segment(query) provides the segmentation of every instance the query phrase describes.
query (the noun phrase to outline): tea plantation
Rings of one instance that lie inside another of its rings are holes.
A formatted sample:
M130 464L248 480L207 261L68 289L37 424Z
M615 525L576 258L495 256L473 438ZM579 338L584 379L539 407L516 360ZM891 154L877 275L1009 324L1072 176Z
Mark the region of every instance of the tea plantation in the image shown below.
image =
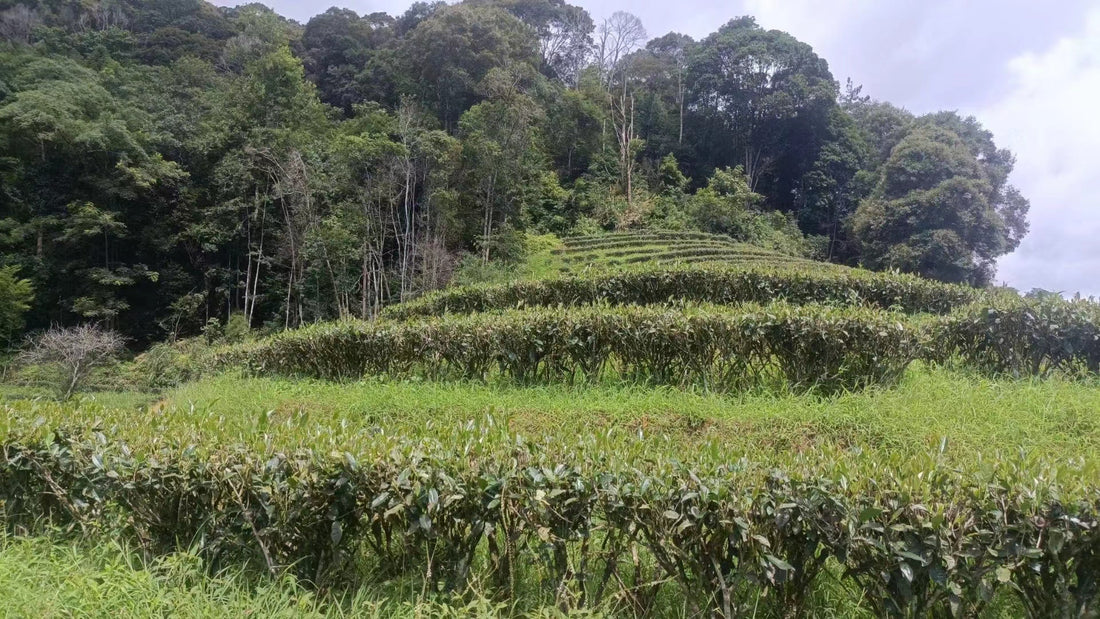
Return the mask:
M639 231L563 238L563 247L553 251L563 260L562 272L570 272L587 269L614 268L640 264L655 265L712 263L739 264L794 264L813 265L811 261L755 246L737 242L726 236L699 232L653 231ZM831 266L818 263L818 269Z
M101 606L131 605L200 615L216 605L269 615L372 616L562 615L692 617L715 616L1096 617L1100 600L1100 305L1084 300L1040 299L815 263L704 234L643 232L570 238L552 252L563 266L550 277L450 288L388 309L379 321L319 324L220 349L178 347L137 358L131 367L160 387L128 404L107 392L70 405L9 395L0 422L1 587L28 606L34 582L55 582L45 599L101 595ZM105 591L104 578L125 583Z

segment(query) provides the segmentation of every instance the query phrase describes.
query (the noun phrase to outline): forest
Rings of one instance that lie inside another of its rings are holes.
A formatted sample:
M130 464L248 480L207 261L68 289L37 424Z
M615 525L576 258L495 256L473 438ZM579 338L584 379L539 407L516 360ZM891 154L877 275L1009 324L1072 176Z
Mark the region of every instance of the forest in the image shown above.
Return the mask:
M871 97L849 80L844 86L809 45L742 15L700 40L674 32L655 37L636 16L620 11L601 21L562 0L468 0L455 4L417 2L400 16L332 8L301 25L257 4L222 9L201 0L0 0L0 344L16 344L28 330L91 322L119 331L135 346L195 334L238 315L247 326L279 330L333 318L377 316L384 307L521 260L535 234L575 235L646 228L721 234L790 255L981 286L994 281L996 259L1014 250L1027 232L1028 201L1008 181L1015 160L977 120L949 111L920 115Z

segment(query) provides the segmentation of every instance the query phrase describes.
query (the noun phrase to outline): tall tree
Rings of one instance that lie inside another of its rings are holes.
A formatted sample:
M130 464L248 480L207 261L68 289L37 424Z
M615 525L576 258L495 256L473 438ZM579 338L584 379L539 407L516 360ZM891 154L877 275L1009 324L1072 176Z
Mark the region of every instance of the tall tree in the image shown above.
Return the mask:
M635 90L640 86L635 74L636 57L633 53L644 41L647 35L641 20L635 15L618 10L602 22L597 32L597 64L606 89L611 122L619 155L618 162L620 178L620 187L627 200L628 208L633 198L633 177L635 165L635 157L641 145L636 141L635 124Z
M594 23L587 11L580 7L569 4L562 0L489 0L488 4L494 4L509 11L536 32L541 60L540 70L549 77L554 78L567 85L575 86L592 51Z
M402 45L402 55L407 67L408 88L434 109L445 128L453 128L463 112L481 100L479 84L492 69L521 65L538 66L537 40L532 30L508 12L492 6L455 5L434 12L409 33Z
M999 193L992 183L982 161L968 148L967 143L952 131L933 124L925 124L916 127L896 145L883 166L880 180L872 196L861 203L852 220L854 234L861 245L863 263L872 268L894 268L946 281L985 284L992 278L996 258L1014 249L1026 230L1026 203L1009 202L998 206Z
M145 204L156 203L187 175L182 169L151 150L156 132L151 120L140 108L115 95L101 76L69 60L16 55L0 72L7 74L14 93L0 101L0 150L7 154L4 165L6 182L11 183L4 210L10 250L20 254L26 272L41 292L37 297L38 322L61 321L74 314L114 321L156 282L156 274L146 267L135 247L118 243L133 222L143 220Z
M377 97L382 94L360 81L360 75L371 67L375 60L394 39L394 19L382 12L361 17L353 11L334 7L310 20L303 31L302 40L304 62L307 75L318 87L320 98L325 102L350 112L353 105L364 101L369 94ZM371 76L378 80L380 75L376 73Z
M750 189L768 195L773 205L784 210L794 209L792 192L816 160L823 130L829 120L829 112L836 104L838 89L825 61L816 55L810 46L783 32L762 30L751 17L741 17L731 21L698 44L691 55L689 70L692 107L697 116L693 138L699 144L701 164L711 166L739 162L749 178Z
M476 238L484 262L492 257L494 235L501 227L518 224L526 202L532 198L531 190L543 166L542 157L537 145L536 125L541 121L541 111L532 98L517 87L517 76L498 68L488 75L483 86L488 99L474 106L463 115L460 125L460 136L463 142L463 171L469 183L469 193L474 211L480 213L481 225Z

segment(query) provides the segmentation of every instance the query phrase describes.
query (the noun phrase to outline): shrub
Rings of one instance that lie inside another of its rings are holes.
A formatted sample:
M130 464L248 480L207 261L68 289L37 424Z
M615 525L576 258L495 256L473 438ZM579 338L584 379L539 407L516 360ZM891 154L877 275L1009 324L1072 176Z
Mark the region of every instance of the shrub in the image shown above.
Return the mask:
M177 386L195 380L216 370L214 363L218 348L207 343L203 336L171 342L157 343L125 366L125 374L132 386L144 390L157 391Z
M67 400L82 386L95 370L115 361L124 348L122 336L116 332L104 329L94 325L83 325L69 328L54 327L29 341L27 347L19 355L20 362L25 365L42 366L52 371L54 385L60 397Z
M0 521L8 530L52 526L78 532L100 531L129 539L154 556L192 548L215 571L237 562L277 575L287 571L318 587L353 582L369 570L381 577L421 576L427 590L463 591L473 577L504 599L513 596L517 579L528 578L566 610L613 604L627 613L650 615L659 596L677 595L692 616L805 615L814 583L829 561L844 568L835 575L879 616L978 616L997 591L1016 591L1031 617L1091 617L1097 612L1096 574L1100 573L1100 494L1093 483L1052 484L1053 471L1015 469L1012 462L990 461L980 477L945 469L927 461L828 465L791 461L784 471L766 470L749 462L680 464L642 454L570 453L522 441L486 441L485 428L470 428L452 444L420 439L380 439L376 454L256 453L225 447L204 452L158 441L139 451L104 439L91 429L75 434L56 428L45 438L9 434L0 447Z
M1048 375L1052 373L1082 371L1094 374L1100 372L1100 304L1084 299L1067 300L1054 296L1032 299L1005 294L991 297L987 302L960 308L944 321L938 341L942 343L941 360L956 354L968 365L986 373L1016 377Z
M796 389L830 392L892 382L921 351L923 328L881 311L778 304L766 307L746 306L736 313L716 307L673 309L662 307L601 307L540 309L460 316L401 323L383 321L376 323L344 322L319 325L277 335L255 346L250 355L252 367L261 372L332 379L356 379L365 375L421 373L431 377L456 376L482 379L493 370L518 381L595 379L609 367L622 376L666 384L701 384L722 389L743 389L785 384Z
M28 309L33 298L33 288L29 280L18 278L18 269L14 267L0 268L0 346L7 346L13 338L17 336L23 328L23 316Z
M795 304L818 303L854 304L882 308L898 308L911 313L946 313L956 307L974 302L982 293L974 288L940 283L910 275L842 270L803 269L795 267L749 267L695 266L654 268L589 275L564 276L536 281L520 281L506 284L458 287L430 294L414 301L387 308L383 315L393 319L538 306L577 306L603 302L615 304L664 304L672 300L732 304L751 302L764 303L780 300Z

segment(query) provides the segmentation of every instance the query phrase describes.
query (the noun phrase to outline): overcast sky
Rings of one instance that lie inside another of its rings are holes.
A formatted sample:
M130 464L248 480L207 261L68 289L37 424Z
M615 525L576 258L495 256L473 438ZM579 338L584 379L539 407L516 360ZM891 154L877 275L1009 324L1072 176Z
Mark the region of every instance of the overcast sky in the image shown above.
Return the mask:
M996 143L1018 155L1012 181L1031 201L1031 231L1019 250L1001 261L998 280L1025 291L1037 287L1073 294L1100 295L1100 101L1100 0L766 0L679 0L673 1L569 0L586 8L597 22L617 10L628 10L641 18L652 38L675 30L701 39L734 16L753 14L763 27L784 30L813 46L842 84L849 77L869 95L920 113L948 109L975 116L995 134ZM329 7L327 2L267 0L279 13L303 22ZM364 13L381 11L400 15L412 2L400 0L332 0L335 4Z

